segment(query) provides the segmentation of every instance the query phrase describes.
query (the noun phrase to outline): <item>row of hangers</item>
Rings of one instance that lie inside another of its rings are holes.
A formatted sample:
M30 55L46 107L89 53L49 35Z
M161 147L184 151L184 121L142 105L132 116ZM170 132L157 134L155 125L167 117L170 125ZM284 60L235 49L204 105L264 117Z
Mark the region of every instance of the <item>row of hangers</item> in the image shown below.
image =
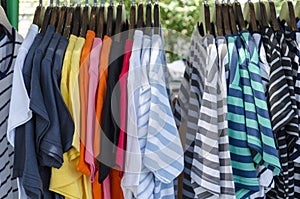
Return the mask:
M252 31L263 31L263 27L272 27L276 31L280 29L279 23L277 17L274 2L270 0L265 2L261 1L254 3L249 0L245 3L244 7L244 11L242 11L241 4L236 0L232 3L228 0L226 3L224 0L220 3L216 0L215 3L215 14L213 22L211 22L210 13L210 9L207 1L204 2L202 9L202 13L205 15L200 18L199 30L203 31L207 34L214 34L220 36L231 34L235 34L243 30L249 29ZM300 1L298 0L295 6L295 11L294 6L291 1L284 1L282 4L279 17L280 21L285 21L288 25L291 30L297 30L297 21L300 17Z
M48 25L52 25L56 27L56 32L68 38L71 33L77 36L85 37L88 29L95 31L97 37L102 38L105 34L109 36L115 35L115 40L120 40L120 33L124 30L129 30L129 38L133 38L133 29L135 28L154 27L155 34L159 34L159 9L158 0L155 1L154 6L154 25L152 25L152 1L148 0L146 6L146 21L144 15L144 5L141 0L137 6L136 1L133 0L130 8L130 16L129 23L126 17L126 11L124 8L123 1L119 0L117 8L116 19L114 19L114 15L115 7L114 0L110 0L110 3L107 9L107 19L105 22L105 4L104 0L101 0L99 8L97 0L95 0L90 12L89 0L87 0L82 10L82 8L80 0L78 0L75 6L71 0L69 6L67 6L67 1L65 0L62 6L59 5L59 0L56 1L56 5L53 4L53 0L50 0L50 4L44 12L43 0L40 0L35 12L33 22L41 28L41 33L44 34ZM151 28L145 28L145 34L151 35Z

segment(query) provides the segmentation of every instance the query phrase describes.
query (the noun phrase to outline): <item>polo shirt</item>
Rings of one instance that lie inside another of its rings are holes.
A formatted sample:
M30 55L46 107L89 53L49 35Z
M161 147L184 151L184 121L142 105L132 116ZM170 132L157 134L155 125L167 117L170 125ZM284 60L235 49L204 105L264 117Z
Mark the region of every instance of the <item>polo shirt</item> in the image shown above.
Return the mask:
M135 83L137 76L137 70L141 65L141 55L143 36L143 32L137 29L134 34L134 38L133 42L132 53L130 58L130 62L127 83L128 101L127 114L131 116L127 118L127 139L125 155L125 163L124 167L125 169L121 184L124 196L124 198L132 198L137 197L137 190L139 183L139 173L142 167L140 147L139 144L137 128L137 106L138 102L137 99L139 94L137 92L137 87Z
M80 64L83 47L85 43L85 39L81 37L78 37L73 51L71 62L71 69L69 79L69 88L70 100L70 104L72 108L74 124L75 124L75 130L73 140L73 147L79 152L73 155L75 156L71 158L72 160L76 161L76 165L78 170L79 157L81 148L80 147L81 136L80 138L81 120L80 121L81 114L80 89L79 84ZM81 175L81 181L82 179L80 186L82 189L83 196L80 197L84 198L92 198L92 187L89 179L90 177L86 175Z
M14 147L15 154L14 158L13 175L15 177L19 177L21 186L24 186L23 182L23 178L21 179L23 175L23 171L25 170L25 161L32 157L35 162L32 162L35 167L33 167L37 169L36 157L35 146L34 142L35 142L33 133L25 133L33 131L33 120L32 118L24 124L16 128L15 133L15 140ZM30 86L32 66L33 59L35 51L42 39L42 34L37 34L29 50L25 60L23 68L22 73L27 94L29 97L30 91ZM35 172L35 178L40 179L39 173ZM32 163L30 161L26 163ZM41 191L42 189L41 185L40 187ZM26 175L25 180L26 182ZM40 181L37 182L41 183ZM30 148L30 150L27 149Z
M183 182L182 194L184 198L192 198L196 197L194 189L191 182L191 171L192 165L195 140L195 136L198 129L198 122L199 114L201 103L202 95L204 87L203 85L204 77L204 66L207 55L206 49L203 43L203 37L201 36L197 27L195 27L192 37L191 41L189 54L187 58L187 64L182 82L175 109L174 117L178 127L180 124L179 131L182 142L185 147L184 159L184 163Z
M14 67L19 49L23 40L23 38L19 35L15 29L12 29L12 37L10 38L6 29L4 28L3 32L3 36L0 41L0 55L1 59L0 76L0 84L1 88L0 99L0 152L1 150L0 157L1 160L0 165L0 198L6 198L11 199L18 198L18 185L17 179L13 177L14 153L14 148L11 146L7 136L7 132L9 112L10 101L11 97Z
M126 145L126 134L127 108L127 82L129 66L129 62L131 55L133 41L128 39L125 44L125 48L123 64L121 73L119 77L120 87L120 130L118 146L116 154L116 164L119 168L120 172L120 177L124 176L123 175L124 168L124 164Z
M218 103L217 101L218 109L218 128L220 133L218 141L219 149L220 173L221 197L235 197L235 187L233 177L233 173L232 169L230 151L229 147L228 126L228 121L227 116L228 112L227 103L227 87L226 74L228 67L228 51L226 39L225 37L219 36L216 40L219 61L218 68L219 75L218 80L217 86L218 85L217 95Z
M80 102L81 111L80 112L81 123L80 136L80 158L79 163L77 167L77 170L90 177L91 173L87 163L85 162L86 140L87 121L88 93L88 89L89 85L88 84L89 76L90 58L90 54L95 36L95 32L90 30L88 30L86 36L85 44L84 44L81 55L80 61L79 80Z
M78 161L79 153L73 146L69 151L63 154L63 159L64 161L62 165L59 169L55 168L52 168L52 172L51 177L49 190L58 193L67 198L73 198L79 199L84 197L84 189L82 181L82 174L76 170L77 165ZM60 86L61 94L68 109L73 117L72 107L69 102L69 97L70 95L68 87L69 87L69 77L71 69L71 61L74 48L75 50L75 45L77 41L77 36L71 35L69 39L69 43L66 50L64 57L61 73L61 77ZM74 130L73 129L73 137L77 131ZM55 52L59 53L59 49ZM60 73L58 71L57 75Z
M59 87L60 87L62 72L62 68L63 64L64 56L68 43L68 39L65 37L61 36L55 52L53 65L52 72L53 88L54 86L55 97L58 113L60 128L61 139L62 143L63 151L66 152L72 147L72 144L74 132L74 123L69 110L65 103L63 98Z
M166 66L163 43L162 39L160 35L152 35L150 58L150 63L148 67L149 72L148 75L149 80L151 97L150 100L148 130L143 162L146 167L153 173L155 185L154 192L154 198L175 198L174 187L174 180L180 175L183 170L184 164L183 157L184 155L181 142L172 111L166 87L166 83L164 70L166 70Z
M92 51L91 49L90 58L89 77L88 86L89 84L88 91L88 97L87 118L86 145L85 158L85 162L89 164L91 173L91 182L95 181L94 180L95 171L94 154L94 138L95 116L95 102L98 83L99 75L98 66L99 68L99 57L101 52L102 44L102 40L99 38L95 38L93 42Z
M9 112L7 131L7 139L13 147L15 143L15 134L16 128L22 125L28 121L32 117L32 113L29 107L29 97L25 86L22 72L25 60L29 50L38 32L38 25L32 24L29 29L27 34L19 50L18 54L14 68L14 72L12 84L11 99L10 103ZM27 198L25 191L20 183L19 177L18 179L19 198Z
M228 35L226 37L228 44L229 70L229 81L227 102L228 110L228 130L231 158L231 162L233 170L233 177L235 184L236 197L239 198L248 197L253 193L259 191L259 183L256 174L256 169L253 160L252 156L251 151L248 145L247 139L246 122L244 102L243 91L240 72L239 68L242 63L242 61L239 56L239 52L236 43L238 36L236 35Z
M99 157L100 152L101 134L101 129L102 111L106 94L106 89L107 85L106 84L107 80L108 72L109 57L111 48L112 40L111 38L105 35L103 40L101 53L99 59L99 69L98 67L99 76L98 87L96 97L96 114L94 140L94 147L95 163L96 169L95 180L93 183L93 195L98 198L106 196L111 194L110 187L110 178L108 177L104 180L102 184L99 183L99 159L96 157Z
M287 197L287 193L289 192L288 183L289 185L289 165L291 165L288 160L287 137L291 137L284 131L285 126L291 121L293 120L295 114L293 108L293 104L291 100L289 87L287 81L286 72L283 66L281 56L281 50L274 31L270 28L265 28L263 36L263 41L267 55L267 59L270 65L270 69L269 92L269 96L268 101L269 101L271 121L276 142L276 146L279 151L279 155L282 171L279 176L280 177L275 177L275 186L278 189L273 189L267 193L267 197L283 198Z
M110 171L110 167L116 166L115 165L116 151L116 147L118 143L119 133L120 132L119 125L119 115L120 109L119 105L120 93L120 88L118 84L117 86L118 79L122 69L123 57L123 52L124 46L122 42L113 41L111 48L109 60L108 74L107 83L106 95L102 112L102 118L101 125L103 132L101 140L100 149L100 155L99 182L103 182L103 181L108 175Z

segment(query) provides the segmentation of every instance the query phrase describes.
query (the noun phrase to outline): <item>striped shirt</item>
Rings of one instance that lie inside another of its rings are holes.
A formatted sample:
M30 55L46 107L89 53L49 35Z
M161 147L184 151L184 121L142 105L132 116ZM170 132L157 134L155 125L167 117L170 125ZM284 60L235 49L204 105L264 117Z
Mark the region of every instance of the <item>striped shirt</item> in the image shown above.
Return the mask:
M267 55L267 59L270 64L270 73L269 92L269 96L268 100L270 108L270 113L272 125L275 136L277 143L277 147L279 150L279 155L282 171L279 176L274 178L275 182L275 188L268 192L267 195L270 198L286 198L294 195L289 190L289 184L293 184L293 179L289 180L289 176L293 176L293 171L292 162L288 160L288 140L292 140L293 136L288 134L284 129L291 120L293 120L295 113L293 109L293 105L292 100L290 95L290 91L286 75L286 70L284 67L284 59L281 59L281 51L280 46L275 34L271 28L266 28L263 36L263 40Z
M236 46L236 43L238 36L227 36L228 47L229 61L229 71L230 71L227 103L228 105L228 131L232 165L235 185L236 197L239 198L244 198L249 196L253 193L259 191L259 185L256 173L256 171L251 152L247 142L246 123L245 110L244 103L243 90L241 86L241 81L242 77L239 70L239 67L242 63L240 59L238 50Z
M248 121L246 118L247 131L249 128L248 134L258 129L261 145L256 147L261 148L257 152L257 156L259 159L254 158L254 160L257 164L261 166L265 166L265 168L259 168L258 176L260 177L264 176L265 179L260 179L260 183L262 180L267 181L266 186L268 187L273 180L272 172L276 175L278 175L280 171L280 163L278 157L278 152L275 147L274 137L273 135L268 108L265 95L265 92L260 72L258 52L256 48L256 45L252 37L248 31L242 31L242 38L246 51L246 58L248 61L248 66L241 69L244 70L245 74L242 79L246 80L249 79L248 84L243 86L245 89L245 91L251 91L248 93L246 93L244 100L246 101L245 105L246 109L245 111L248 116L250 116ZM248 95L252 93L252 101L248 101L250 96ZM255 110L251 110L251 105L255 105ZM252 126L256 120L258 126ZM249 144L254 138L250 137L252 140L248 140ZM260 191L263 198L264 192ZM255 129L252 127L260 127ZM247 121L250 125L248 127ZM270 178L268 179L266 177Z
M206 50L203 43L203 39L199 33L198 29L196 26L192 36L190 50L187 60L188 65L185 70L184 77L180 90L175 108L175 113L174 113L178 127L180 124L179 131L182 139L183 145L185 145L184 163L183 186L182 194L184 198L195 198L195 193L191 183L191 172L193 156L194 146L194 141L196 133L198 129L198 124L199 112L201 104L202 94L204 89L203 86L204 77L205 59L207 55Z
M145 148L145 152L143 162L146 167L154 174L155 180L154 198L174 198L174 186L173 181L182 171L184 166L183 163L183 151L182 146L173 116L166 85L164 69L166 71L166 63L164 57L164 52L162 40L160 35L152 35L152 43L149 73L149 81L151 89L151 96L148 127L147 140Z
M13 177L14 151L7 138L7 130L9 111L10 101L12 89L13 73L15 63L18 51L20 47L23 40L13 28L12 33L12 39L7 34L1 39L0 44L1 67L0 68L0 88L2 88L0 94L0 160L0 199L13 199L18 198L18 190L17 179Z
M137 92L139 85L136 84L139 77L139 68L141 65L141 50L142 46L143 32L137 29L134 34L134 40L132 50L132 54L130 59L130 63L127 82L128 100L128 107L127 111L129 116L131 117L127 117L127 142L126 149L125 162L124 169L125 167L124 175L121 182L124 198L132 198L137 197L137 188L139 184L139 174L141 171L142 164L142 160L139 143L138 136L137 125L137 106L138 102L137 100L139 93Z
M206 60L204 89L198 124L198 130L195 141L193 163L191 175L193 187L196 193L197 198L221 198L219 197L235 198L233 179L231 167L230 166L224 171L221 174L221 167L226 167L225 163L221 164L222 161L230 164L230 157L228 143L227 144L227 154L224 153L224 143L219 142L220 137L219 133L221 134L223 130L227 130L226 112L223 108L226 103L225 98L221 97L218 98L218 90L221 91L220 78L218 68L217 50L214 39L212 35L206 35L204 39L204 44L207 49L208 56ZM223 179L222 184L220 177L225 175L227 180ZM224 95L224 89L223 91L223 97Z

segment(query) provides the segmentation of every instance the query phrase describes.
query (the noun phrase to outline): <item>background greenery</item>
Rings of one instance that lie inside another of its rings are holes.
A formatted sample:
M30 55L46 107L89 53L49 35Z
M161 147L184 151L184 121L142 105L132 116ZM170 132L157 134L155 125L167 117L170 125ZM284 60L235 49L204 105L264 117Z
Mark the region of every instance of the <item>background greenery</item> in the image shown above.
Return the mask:
M162 27L164 28L163 32L165 41L165 47L168 52L167 55L168 62L181 58L185 57L188 50L188 45L190 37L194 29L195 24L199 21L201 12L200 8L203 2L202 0L159 0ZM32 21L34 10L38 4L38 0L20 0L20 18L19 31L24 35L26 34L29 26ZM128 10L127 15L129 15L129 8L131 4L132 0L122 0ZM280 7L283 0L275 0L276 9L279 14ZM207 1L213 9L215 1ZM49 0L43 0L44 5L48 5ZM243 4L247 0L238 0ZM89 0L89 3L92 5L94 1L93 0ZM115 4L118 4L119 1L115 0ZM85 1L83 0L82 2L84 5ZM61 4L64 1L60 0ZM106 0L107 4L110 1ZM146 3L145 0L142 2ZM70 1L66 1L69 3Z

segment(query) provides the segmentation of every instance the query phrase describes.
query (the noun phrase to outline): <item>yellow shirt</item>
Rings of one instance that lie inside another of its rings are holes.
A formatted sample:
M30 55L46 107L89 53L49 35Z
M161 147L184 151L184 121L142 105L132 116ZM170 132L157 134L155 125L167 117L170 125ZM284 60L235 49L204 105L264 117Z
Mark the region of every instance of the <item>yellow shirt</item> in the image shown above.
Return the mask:
M72 116L74 121L75 127L74 136L72 145L74 146L67 152L63 154L64 161L62 167L59 169L52 168L52 172L50 184L50 190L60 194L67 199L92 199L92 187L89 181L89 177L84 175L76 170L79 160L79 151L80 147L79 146L80 140L79 136L80 128L80 106L79 85L78 78L80 62L81 52L86 39L82 38L78 38L72 34L70 37L68 46L65 54L63 66L62 70L61 91L64 100L67 105Z

